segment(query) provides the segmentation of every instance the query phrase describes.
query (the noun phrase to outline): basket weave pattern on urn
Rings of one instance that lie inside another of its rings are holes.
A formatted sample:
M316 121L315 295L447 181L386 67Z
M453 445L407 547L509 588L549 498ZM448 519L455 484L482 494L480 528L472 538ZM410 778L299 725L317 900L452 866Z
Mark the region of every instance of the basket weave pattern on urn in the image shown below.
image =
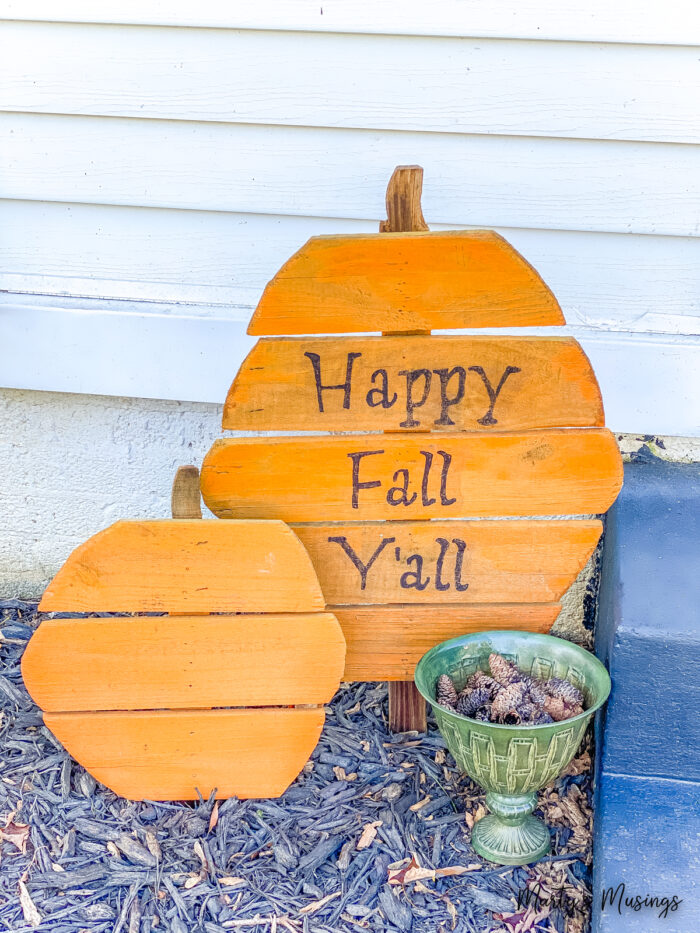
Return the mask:
M587 724L585 721L574 724L568 729L553 736L500 738L496 740L475 720L469 731L469 738L465 741L464 734L436 706L435 715L440 729L448 742L458 765L478 782L492 791L507 794L519 794L534 791L554 780L573 756L581 741Z

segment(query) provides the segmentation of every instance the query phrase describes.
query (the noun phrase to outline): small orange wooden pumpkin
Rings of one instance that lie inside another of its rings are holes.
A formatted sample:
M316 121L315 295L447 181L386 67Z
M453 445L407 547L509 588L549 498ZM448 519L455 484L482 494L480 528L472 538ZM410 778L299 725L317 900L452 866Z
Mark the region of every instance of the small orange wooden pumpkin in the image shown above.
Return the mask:
M28 690L45 713L45 723L81 765L117 793L132 799L192 799L216 789L217 797L277 797L300 771L319 738L324 720L323 705L332 698L344 670L345 642L336 617L324 609L325 602L309 556L293 531L280 521L165 521L119 521L76 548L54 579L39 605L42 611L79 612L164 613L168 615L45 620L25 650L21 668Z

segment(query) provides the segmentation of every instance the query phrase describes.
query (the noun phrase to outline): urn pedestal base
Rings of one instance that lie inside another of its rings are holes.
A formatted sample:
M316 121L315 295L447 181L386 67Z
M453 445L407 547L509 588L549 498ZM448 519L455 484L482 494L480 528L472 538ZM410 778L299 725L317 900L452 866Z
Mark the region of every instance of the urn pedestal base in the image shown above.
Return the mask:
M537 861L550 852L550 838L549 831L544 823L532 815L536 802L536 795L532 793L517 795L507 795L495 793L486 793L486 803L492 813L476 823L472 831L471 843L475 851L487 860L501 864L522 865Z

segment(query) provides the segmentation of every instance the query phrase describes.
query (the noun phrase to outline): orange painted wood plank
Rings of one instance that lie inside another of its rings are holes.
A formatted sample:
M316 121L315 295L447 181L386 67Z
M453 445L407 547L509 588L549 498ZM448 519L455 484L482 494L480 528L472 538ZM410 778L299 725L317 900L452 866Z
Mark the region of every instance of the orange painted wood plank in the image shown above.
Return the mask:
M185 708L189 709L231 706L268 706L296 704L324 704L333 698L344 668L345 643L339 624L331 613L263 615L149 617L47 620L42 623L30 641L22 660L23 679L32 697L44 711L74 711Z
M471 336L412 336L404 337L266 338L258 341L242 365L228 393L223 414L223 428L232 430L397 431L473 431L604 425L604 415L600 391L591 365L578 342L570 338L551 338Z
M201 473L202 494L207 505L218 516L228 518L278 518L289 522L577 514L603 513L613 502L622 484L622 462L614 436L604 428L479 435L363 435L320 437L222 439L215 442L206 456Z
M286 262L267 286L247 330L252 335L275 334L389 332L459 328L544 325L559 325L565 322L557 300L536 271L504 238L490 230L313 237Z
M425 652L442 641L468 633L492 629L521 630L547 633L561 611L558 603L521 605L501 605L458 607L448 605L338 608L334 610L345 634L347 649L344 681L359 681L408 680L413 678L415 665Z
M283 709L186 711L46 713L44 719L47 726L76 760L98 780L119 795L134 800L189 800L197 798L197 790L206 798L215 788L217 797L263 798L280 796L300 772L318 740L324 721L324 710L319 709Z
M248 521L241 523L222 523L215 520L163 520L159 521L120 521L94 536L74 550L45 592L39 607L42 611L97 612L165 611L176 612L307 612L324 608L325 603L314 571L306 552L292 531L281 522Z
M328 605L404 603L538 603L559 600L586 564L601 536L601 521L570 520L482 521L350 523L294 526L295 531L309 552Z

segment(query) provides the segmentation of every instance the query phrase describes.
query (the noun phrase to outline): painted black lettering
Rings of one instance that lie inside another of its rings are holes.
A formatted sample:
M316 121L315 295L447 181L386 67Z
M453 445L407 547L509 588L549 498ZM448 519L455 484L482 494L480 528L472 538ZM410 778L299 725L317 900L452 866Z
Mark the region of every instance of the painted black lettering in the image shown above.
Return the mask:
M424 581L422 578L423 560L422 555L414 554L407 558L406 562L408 566L415 564L417 570L413 571L407 571L401 575L400 582L400 586L407 589L414 588L420 591L425 590L430 581L430 577L426 577Z
M421 450L420 453L425 459L421 486L422 504L425 508L437 502L435 498L429 498L428 491L429 477L433 459L433 454L428 451Z
M478 419L478 423L484 425L493 425L497 424L497 419L493 417L493 413L495 404L506 381L510 375L521 371L520 367L510 366L506 367L495 390L494 389L484 370L481 366L470 366L469 370L477 373L481 378L488 395L490 403L489 407L484 416Z
M446 452L441 450L436 451L443 459L443 464L441 472L440 487L440 500L442 506L448 506L453 504L458 500L455 498L447 498L447 482L450 465L452 460L452 456Z
M346 374L345 382L335 385L323 385L321 381L321 369L320 356L315 353L306 351L304 354L311 362L314 374L318 405L320 414L324 412L323 397L322 393L325 391L340 390L344 392L343 403L343 409L350 409L352 372L353 364L355 359L361 357L362 354L358 352L351 352L347 353Z
M467 546L465 541L458 539L452 539L457 548L457 553L455 561L455 587L457 591L462 592L468 589L469 584L462 582L463 561Z
M384 369L378 369L372 374L371 381L374 385L377 377L381 377L381 388L373 388L368 391L366 399L368 406L372 407L376 407L380 406L387 409L393 406L397 399L397 393L394 392L393 397L389 400L388 379L387 371ZM376 395L378 401L373 401Z
M345 536L335 536L327 538L329 542L338 543L357 569L360 574L361 580L361 591L366 588L367 575L372 566L385 547L394 542L395 537L386 538L382 540L366 564L364 564L352 547Z
M461 401L464 395L466 379L466 370L461 366L456 366L449 370L446 368L433 370L440 380L440 397L441 411L440 418L433 422L437 425L451 426L456 423L449 417L448 409ZM453 395L448 396L448 388L450 381L455 376L457 376L457 387Z
M435 582L435 588L439 591L445 591L450 589L450 583L442 581L442 574L444 559L448 550L450 543L446 538L439 537L435 540L440 546L440 553L437 559L436 565Z
M432 376L430 370L424 369L399 371L398 375L404 375L406 378L406 420L400 423L400 427L405 428L416 427L420 425L419 421L413 417L415 409L424 405L429 395ZM418 400L413 397L414 384L423 378L423 390L421 398Z
M374 488L381 486L381 481L377 480L362 482L359 481L359 470L361 458L368 456L383 454L385 450L374 450L372 451L364 451L349 453L348 455L351 459L353 464L352 471L352 508L356 509L359 508L358 498L360 490Z
M396 483L399 476L403 475L403 486L394 486L390 488L387 494L387 503L392 506L402 505L407 506L411 505L417 498L417 493L414 492L412 496L408 496L409 477L409 473L408 469L399 469L393 474L392 481Z

